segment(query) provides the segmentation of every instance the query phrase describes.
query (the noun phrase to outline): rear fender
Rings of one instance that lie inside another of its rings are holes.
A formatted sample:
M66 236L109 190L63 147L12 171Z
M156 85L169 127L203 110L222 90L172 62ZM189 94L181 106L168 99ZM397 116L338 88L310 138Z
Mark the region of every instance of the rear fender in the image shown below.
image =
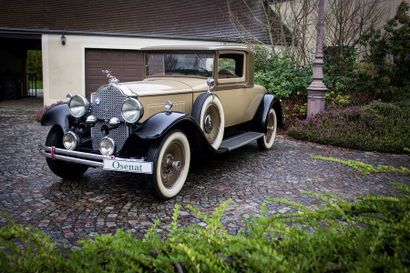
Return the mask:
M254 131L261 132L265 132L266 130L266 123L269 110L272 108L275 110L277 117L278 127L283 127L283 116L281 104L280 100L277 96L270 94L265 94L263 99L259 106L258 110L256 113L252 123L252 127Z

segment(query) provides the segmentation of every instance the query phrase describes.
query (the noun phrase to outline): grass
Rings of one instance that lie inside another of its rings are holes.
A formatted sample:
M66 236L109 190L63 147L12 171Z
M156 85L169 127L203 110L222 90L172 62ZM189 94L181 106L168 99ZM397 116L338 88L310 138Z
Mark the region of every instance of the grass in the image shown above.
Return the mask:
M288 135L294 138L325 144L362 150L400 153L404 153L406 148L410 147L410 103L384 103L376 101L368 105L359 107L335 108L318 114L313 117L297 123L288 130Z

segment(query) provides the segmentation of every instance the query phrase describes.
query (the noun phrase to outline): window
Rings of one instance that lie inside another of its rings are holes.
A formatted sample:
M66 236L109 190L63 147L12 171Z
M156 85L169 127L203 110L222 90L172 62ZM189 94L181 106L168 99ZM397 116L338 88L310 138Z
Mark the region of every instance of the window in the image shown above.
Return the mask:
M191 52L187 53L145 53L146 76L193 76L208 77L212 76L213 60L213 54L209 53L200 53Z
M228 54L223 54L219 55L219 59L218 76L219 79L229 79L233 78L235 79L242 78L244 75L244 55L242 54L230 53Z

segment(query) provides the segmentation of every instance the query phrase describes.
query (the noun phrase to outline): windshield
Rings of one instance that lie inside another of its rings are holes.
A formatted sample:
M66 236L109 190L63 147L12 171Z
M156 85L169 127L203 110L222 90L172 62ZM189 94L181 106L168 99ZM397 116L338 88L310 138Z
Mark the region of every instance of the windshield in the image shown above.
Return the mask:
M160 53L145 53L145 62L146 76L193 76L208 77L212 76L213 64L213 53L174 53L162 52Z

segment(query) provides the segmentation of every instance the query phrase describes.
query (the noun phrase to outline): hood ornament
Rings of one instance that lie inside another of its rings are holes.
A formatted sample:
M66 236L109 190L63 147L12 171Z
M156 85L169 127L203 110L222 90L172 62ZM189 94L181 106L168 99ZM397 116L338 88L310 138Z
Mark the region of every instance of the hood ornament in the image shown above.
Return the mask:
M116 77L111 74L112 72L108 70L102 70L102 73L106 74L106 78L108 79L108 83L111 84L118 84L119 82L119 81Z

